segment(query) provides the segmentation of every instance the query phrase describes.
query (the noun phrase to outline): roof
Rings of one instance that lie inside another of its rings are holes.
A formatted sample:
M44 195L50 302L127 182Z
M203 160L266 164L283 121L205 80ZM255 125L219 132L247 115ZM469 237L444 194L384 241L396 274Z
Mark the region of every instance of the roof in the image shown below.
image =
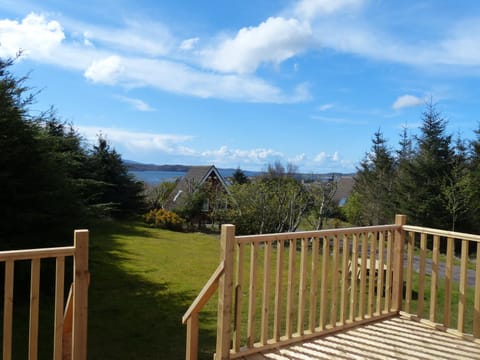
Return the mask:
M335 194L333 198L333 200L336 204L343 205L350 194L352 192L354 184L354 180L352 176L342 176L341 178L337 180L337 189Z
M227 185L225 180L218 170L214 165L208 166L191 166L185 176L180 180L175 188L172 192L170 201L168 202L169 206L167 207L174 207L180 205L182 202L183 194L193 193L198 187L200 187L213 173L222 185L227 192Z

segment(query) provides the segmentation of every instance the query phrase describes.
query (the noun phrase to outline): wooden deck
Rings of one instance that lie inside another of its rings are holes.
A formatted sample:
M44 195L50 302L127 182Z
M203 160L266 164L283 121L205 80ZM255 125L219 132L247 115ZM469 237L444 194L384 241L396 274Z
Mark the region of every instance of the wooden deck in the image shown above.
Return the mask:
M373 323L300 343L294 344L281 348L262 352L240 358L244 360L262 360L266 359L275 360L340 359L344 360L355 359L415 359L440 360L455 359L476 360L480 359L480 343L466 340L405 317L393 317Z

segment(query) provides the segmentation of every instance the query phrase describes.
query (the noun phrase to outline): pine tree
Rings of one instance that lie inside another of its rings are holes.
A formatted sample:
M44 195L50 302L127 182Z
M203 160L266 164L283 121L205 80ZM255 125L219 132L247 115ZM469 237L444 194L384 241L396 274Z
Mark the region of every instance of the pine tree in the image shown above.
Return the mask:
M445 178L450 176L454 158L454 154L451 144L451 136L445 133L447 122L436 109L434 104L430 102L426 106L425 110L422 115L422 123L420 136L416 137L417 146L414 156L402 170L404 171L398 188L399 194L398 198L400 210L409 216L410 221L415 224L440 228L449 228L450 222L450 215L445 206L442 190Z
M354 190L362 210L361 215L361 225L374 225L387 223L392 221L395 213L393 198L395 166L395 161L384 137L379 129L373 136L371 151L367 154L360 164L355 181Z

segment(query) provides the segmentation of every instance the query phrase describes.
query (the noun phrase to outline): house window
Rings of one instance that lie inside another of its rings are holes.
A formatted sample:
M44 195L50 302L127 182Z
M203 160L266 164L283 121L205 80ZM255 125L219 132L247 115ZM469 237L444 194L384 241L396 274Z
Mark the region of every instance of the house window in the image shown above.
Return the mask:
M203 203L202 210L202 211L207 212L209 211L209 199L205 199Z

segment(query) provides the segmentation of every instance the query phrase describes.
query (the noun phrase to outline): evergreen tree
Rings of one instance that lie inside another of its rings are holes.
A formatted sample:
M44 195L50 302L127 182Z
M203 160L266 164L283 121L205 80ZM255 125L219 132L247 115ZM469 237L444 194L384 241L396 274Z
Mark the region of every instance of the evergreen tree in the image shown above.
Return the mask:
M468 210L472 209L473 189L472 175L468 167L467 156L467 148L464 141L459 136L456 142L453 158L453 163L450 171L448 175L444 177L441 189L445 208L450 216L450 230L455 231L459 225L465 230L468 226L472 213Z
M451 144L451 136L445 134L447 122L436 109L434 104L431 102L426 104L426 109L422 115L422 125L420 129L421 133L416 139L417 149L412 159L404 169L399 187L399 201L400 211L408 215L411 222L420 225L441 228L448 228L450 223L450 214L446 209L442 188L445 178L451 176L451 171L454 160L454 154Z
M77 141L75 134L70 134L68 141L65 133L54 126L57 122L51 111L35 117L29 116L28 107L34 98L24 84L26 78L15 78L7 69L14 64L14 60L0 60L0 189L0 237L3 248L12 248L44 246L70 241L72 224L80 218L77 198L71 182L71 175L67 167L69 156L66 148L59 145L72 140Z
M480 225L478 224L478 220L480 217L480 187L477 185L480 184L480 125L479 123L478 128L475 132L476 137L470 143L469 171L470 177L471 189L471 193L472 199L470 205L469 211L471 215L472 222L471 227L472 231L479 233L480 231Z
M231 179L233 184L244 184L248 182L249 181L248 177L245 174L243 170L242 170L238 167L232 175Z
M374 225L387 223L392 221L395 213L393 198L395 167L395 161L384 137L379 129L373 136L371 152L367 153L360 165L355 178L354 190L362 210L361 214L360 225Z
M119 217L129 216L145 209L145 202L143 190L143 183L136 181L132 175L128 173L128 170L119 154L115 150L111 148L106 139L99 135L98 142L93 148L88 161L88 167L90 171L90 178L96 182L96 195L92 197L90 205L96 208L98 214L106 216Z

